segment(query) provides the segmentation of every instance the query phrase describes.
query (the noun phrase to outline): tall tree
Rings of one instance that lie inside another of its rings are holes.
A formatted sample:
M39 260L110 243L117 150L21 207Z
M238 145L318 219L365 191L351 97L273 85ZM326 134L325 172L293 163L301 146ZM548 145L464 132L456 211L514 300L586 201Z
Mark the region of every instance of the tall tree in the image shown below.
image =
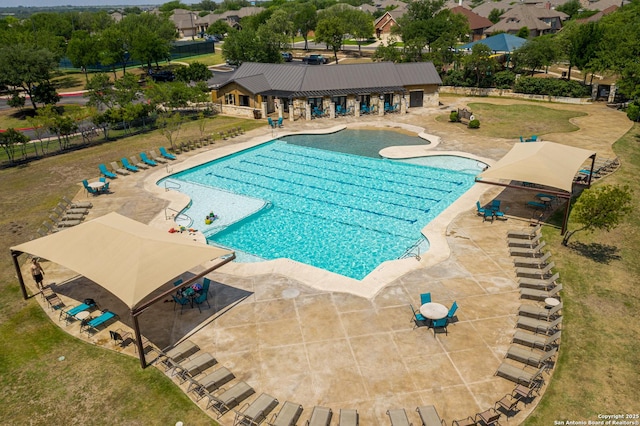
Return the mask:
M556 62L560 55L557 43L553 35L543 35L527 41L519 48L514 51L511 58L512 62L518 66L522 66L531 70L531 75L534 75L535 71L548 66Z
M337 53L342 46L344 34L347 32L345 20L340 16L336 14L324 14L319 17L318 23L316 28L315 37L315 42L325 43L332 51L334 55L334 59L336 63L338 62Z
M75 67L80 68L85 75L86 82L88 83L88 66L99 64L99 56L97 46L97 38L90 35L87 31L81 30L74 33L67 47L67 56Z
M492 52L490 48L484 44L478 43L473 46L471 54L467 55L463 60L465 70L475 75L476 79L476 87L483 87L483 82L487 80L489 76L493 73L497 66L497 63L495 59L491 57Z
M146 13L139 15L130 15L125 17L118 25L123 33L128 35L128 50L132 58L137 59L151 68L153 61L157 65L159 61L167 59L170 55L171 43L176 37L176 32L174 24L167 18L162 16Z
M368 39L374 35L374 25L372 16L369 13L356 9L346 11L346 23L347 31L357 39L359 55L361 52L362 41Z
M602 34L597 23L583 24L573 21L564 27L562 32L558 34L558 40L565 57L569 63L567 79L571 79L571 71L574 66L585 66L595 60L597 51L602 38Z
M34 109L38 109L34 95L34 91L39 86L49 82L51 72L57 67L57 63L52 53L46 49L39 49L31 46L17 44L19 45L10 45L0 48L0 84L11 86L21 87L29 97Z
M15 155L16 147L21 147L23 153L25 152L24 147L29 140L27 136L13 128L10 128L0 134L0 145L5 152L8 158L10 163L15 163Z
M295 3L292 18L292 22L296 30L299 31L305 42L304 49L308 51L308 35L310 31L314 30L317 24L317 12L315 6L308 2Z

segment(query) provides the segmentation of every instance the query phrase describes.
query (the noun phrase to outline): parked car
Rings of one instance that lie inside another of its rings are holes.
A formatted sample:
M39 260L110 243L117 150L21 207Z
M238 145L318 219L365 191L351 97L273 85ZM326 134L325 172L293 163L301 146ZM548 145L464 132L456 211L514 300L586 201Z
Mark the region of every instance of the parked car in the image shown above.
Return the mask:
M175 77L175 75L172 71L166 70L159 70L161 71L157 71L150 73L151 78L156 82L169 82L174 81Z
M285 62L290 62L293 60L293 56L291 52L282 52L282 57Z
M326 64L329 60L322 55L317 54L313 54L303 58L303 62L309 65L315 65Z

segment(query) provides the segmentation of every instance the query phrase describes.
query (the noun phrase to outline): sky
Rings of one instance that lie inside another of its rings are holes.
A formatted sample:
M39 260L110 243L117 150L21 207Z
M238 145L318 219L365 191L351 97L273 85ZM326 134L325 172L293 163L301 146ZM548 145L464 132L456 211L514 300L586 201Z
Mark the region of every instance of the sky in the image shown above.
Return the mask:
M0 0L0 8L5 7L16 7L20 6L29 7L66 6L133 6L156 5L165 3L170 0L85 0ZM182 0L182 3L187 4L198 3L200 1Z

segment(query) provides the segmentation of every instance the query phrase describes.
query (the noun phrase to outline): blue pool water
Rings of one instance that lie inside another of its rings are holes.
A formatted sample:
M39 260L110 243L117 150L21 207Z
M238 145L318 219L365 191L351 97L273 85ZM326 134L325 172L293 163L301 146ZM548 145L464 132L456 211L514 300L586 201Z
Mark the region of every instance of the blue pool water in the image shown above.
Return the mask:
M171 176L169 180L192 198L192 204L186 213L195 221L193 226L203 231L210 244L232 248L242 254L264 259L288 258L361 280L382 262L399 258L424 240L420 230L473 185L475 176L480 170L461 172L388 160L370 158L299 146L279 141L275 141L197 167ZM204 225L204 216L211 210L219 216L211 225ZM466 160L464 167L473 169L474 160Z

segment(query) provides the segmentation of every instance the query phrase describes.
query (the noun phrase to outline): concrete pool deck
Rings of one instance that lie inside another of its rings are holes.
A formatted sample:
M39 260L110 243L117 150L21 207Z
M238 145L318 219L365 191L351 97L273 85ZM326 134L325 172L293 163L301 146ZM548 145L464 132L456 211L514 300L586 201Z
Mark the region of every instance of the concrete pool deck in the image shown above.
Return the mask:
M507 230L527 227L531 213L523 206L530 195L511 190L478 184L425 229L432 248L418 260L413 258L385 263L375 276L360 282L286 260L242 265L232 263L209 275L213 282L209 308L174 311L173 304L157 303L140 317L141 332L160 349L188 338L219 361L212 369L225 366L237 376L225 388L243 379L257 391L248 401L265 391L283 403L288 400L305 406L299 425L308 419L315 404L330 407L334 412L334 425L341 409L358 409L362 425L388 425L387 409L405 408L413 424L420 424L414 408L432 404L447 423L486 410L515 387L513 383L494 375L510 344L520 300L513 267L505 239ZM172 226L170 205L183 207L188 201L184 195L156 187L155 182L169 171L164 167L113 180L111 194L90 198L94 205L87 219L115 211L165 230ZM475 137L434 119L443 110L426 110L392 118L396 122L360 121L357 126L381 127L422 126L442 139L435 151L465 151L494 162L507 152L515 141ZM569 108L587 110L591 114L580 118L581 131L554 137L545 135L545 139L596 150L601 155L611 157L611 144L630 127L622 113L596 105ZM100 287L46 261L47 282L56 281L55 289L68 306L89 296L120 315L122 322L109 328L131 326L126 307ZM419 293L431 292L433 300L450 306L455 299L460 307L446 335L422 327L414 329L408 304L419 305ZM271 130L259 129L229 141L183 154L169 168L173 173L236 150L243 144L253 144L273 138ZM487 202L497 196L510 208L508 221L485 222L475 213L475 201ZM286 125L285 131L319 130L335 122L327 119ZM84 340L114 349L106 330ZM518 424L537 404L538 398L509 420ZM67 331L79 336L79 324L60 325ZM233 424L233 412L218 420L225 425ZM356 124L348 118L334 121L343 125ZM175 238L202 238L185 232ZM466 100L451 97L451 107ZM123 351L134 355L132 345ZM344 293L345 286L359 289ZM488 98L492 104L504 101Z

